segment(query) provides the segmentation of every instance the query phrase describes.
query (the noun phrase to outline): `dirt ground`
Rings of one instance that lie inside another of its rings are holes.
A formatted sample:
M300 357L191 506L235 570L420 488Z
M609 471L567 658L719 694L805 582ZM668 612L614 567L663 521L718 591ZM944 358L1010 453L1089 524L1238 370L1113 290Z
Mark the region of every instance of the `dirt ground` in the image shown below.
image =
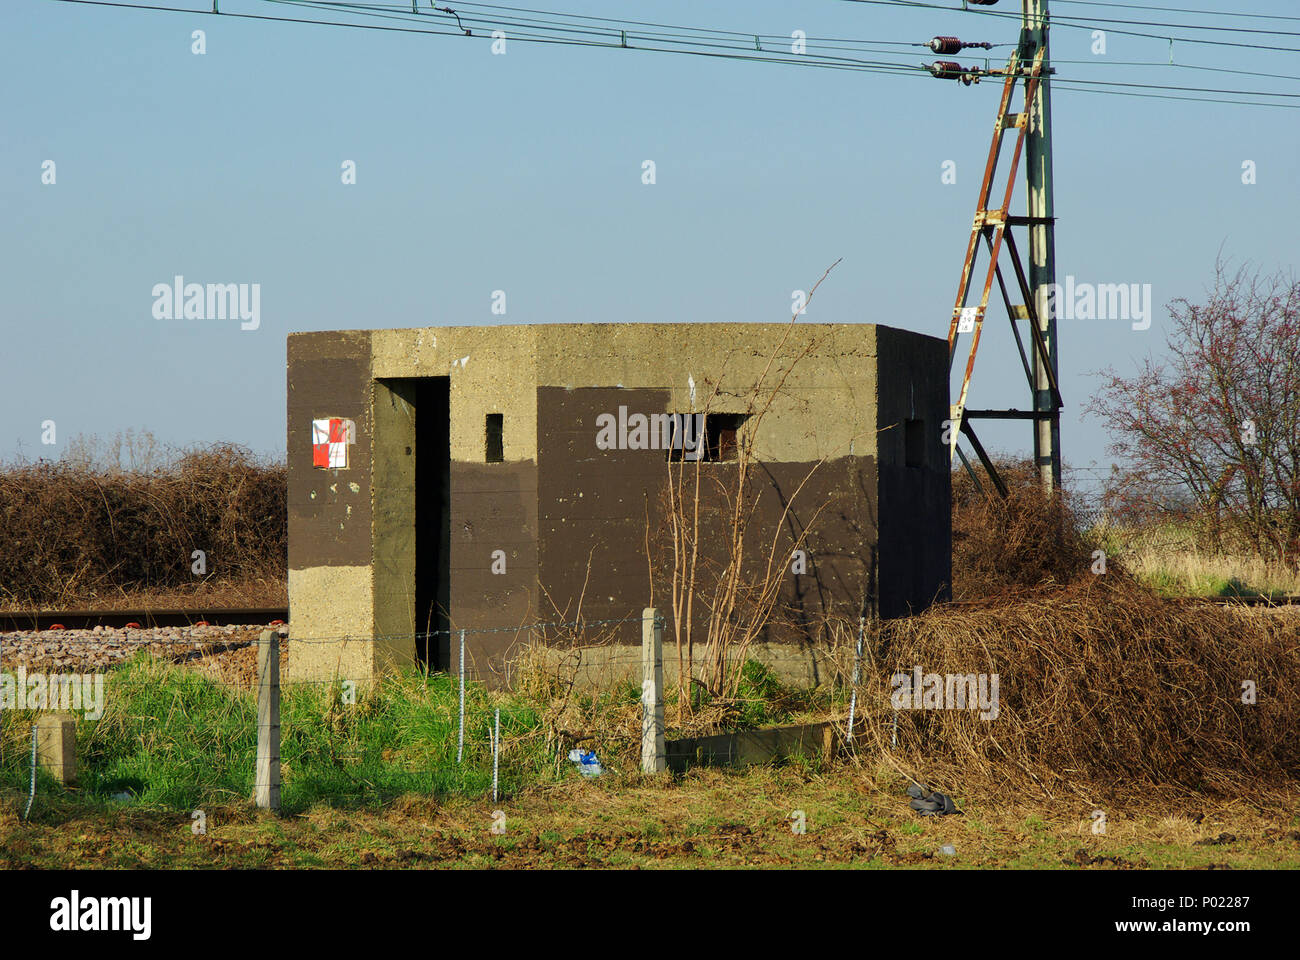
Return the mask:
M20 823L17 802L5 802L0 817L0 868L493 868L526 869L613 868L879 868L1236 869L1300 867L1300 797L1276 795L1261 803L1174 798L1106 809L1105 833L1096 832L1091 810L1075 801L1010 804L957 797L961 815L924 819L909 810L901 781L842 762L817 775L792 767L694 771L683 778L570 780L499 801L456 800L443 803L412 795L379 809L316 808L297 816L277 816L239 804L203 811L206 833L194 833L195 818L188 814L126 806L98 812L48 811L35 823Z
M101 868L237 869L242 868L492 868L518 869L865 868L961 869L1019 868L1080 870L1300 868L1300 788L1276 787L1238 798L1208 798L1135 785L1118 800L953 794L962 814L930 819L909 811L905 778L886 769L847 760L816 767L800 764L732 770L705 769L647 780L623 773L537 786L498 801L409 795L380 808L319 805L297 816L262 813L241 800L202 811L203 833L191 812L127 804L96 808L71 804L43 810L31 824L19 820L25 797L0 794L0 869ZM234 685L252 684L256 676L256 627L222 636L187 664ZM289 654L282 645L282 671Z

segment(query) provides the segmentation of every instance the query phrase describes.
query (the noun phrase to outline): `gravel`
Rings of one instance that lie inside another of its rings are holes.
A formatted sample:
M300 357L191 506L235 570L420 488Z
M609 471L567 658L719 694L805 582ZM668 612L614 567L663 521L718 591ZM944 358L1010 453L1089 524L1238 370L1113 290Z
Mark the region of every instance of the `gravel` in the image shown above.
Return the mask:
M10 672L21 665L30 670L108 669L130 659L142 648L153 656L173 661L189 659L197 655L241 648L255 643L267 624L170 627L133 629L97 626L92 629L77 629L0 632L0 671Z

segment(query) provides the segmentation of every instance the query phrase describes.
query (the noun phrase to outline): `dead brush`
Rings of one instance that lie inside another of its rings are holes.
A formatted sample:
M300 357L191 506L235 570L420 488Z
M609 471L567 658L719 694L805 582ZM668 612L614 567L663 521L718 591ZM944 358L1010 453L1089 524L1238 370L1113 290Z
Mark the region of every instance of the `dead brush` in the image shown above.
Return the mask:
M512 691L535 706L540 721L537 734L545 736L544 749L547 754L554 752L557 771L573 746L595 749L600 756L620 755L632 760L640 740L640 708L634 685L640 680L640 647L616 643L620 624L604 622L587 623L580 614L585 590L576 601L577 612L572 619L547 596L556 619L544 628L511 659Z
M533 643L524 648L514 661L512 671L514 693L534 706L539 718L538 735L544 736L544 751L549 755L553 752L557 772L572 747L595 750L602 760L615 756L632 763L639 754L641 710L630 681L612 684L594 684L584 676L584 671L600 670L592 662L594 655L589 648L576 646L560 649L541 643ZM637 649L627 645L628 652Z
M884 623L876 640L873 668L860 688L861 744L872 746L904 775L948 789L997 795L1012 791L1052 797L1062 793L1136 793L1168 786L1207 794L1258 793L1261 783L1294 784L1300 777L1300 622L1164 601L1127 579L1104 576L1077 583L1049 595L961 608L936 608L917 617ZM890 675L911 672L918 664L926 674L999 674L999 716L986 722L970 709L892 710ZM1242 703L1245 681L1255 684L1257 703Z
M1083 535L1073 501L1067 492L1046 496L1039 490L1037 473L1029 463L1005 460L994 463L1008 488L1008 496L1002 499L985 476L979 489L964 469L952 473L953 597L957 600L969 600L1057 586L1091 578L1093 544ZM1108 559L1108 575L1122 572Z
M220 444L173 453L170 459L137 470L83 458L49 462L11 462L0 467L0 602L12 605L62 605L98 601L130 591L193 590L202 584L284 580L287 566L286 471L283 464L261 460L241 446ZM192 567L193 551L204 550L206 570L200 577Z
M633 770L639 762L642 713L640 698L640 650L636 646L603 644L599 647L572 647L560 649L543 644L531 644L518 655L512 666L513 692L534 706L540 721L536 735L545 737L544 748L548 755L554 753L557 770L573 747L594 750L603 761L618 760ZM743 701L737 698L711 699L700 695L690 711L684 712L681 720L669 723L669 738L704 736L735 728ZM665 684L665 715L675 717L675 685ZM622 669L612 674L608 668L611 661ZM780 708L780 698L765 705ZM695 689L702 694L702 685L696 681Z

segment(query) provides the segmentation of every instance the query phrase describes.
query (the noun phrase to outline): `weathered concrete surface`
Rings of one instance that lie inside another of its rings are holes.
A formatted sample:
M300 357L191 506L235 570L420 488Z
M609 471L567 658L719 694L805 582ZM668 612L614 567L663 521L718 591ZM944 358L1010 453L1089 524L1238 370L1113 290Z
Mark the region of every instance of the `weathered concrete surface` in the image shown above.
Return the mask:
M291 568L288 573L290 604L290 625L293 650L286 682L318 680L370 678L374 673L375 653L371 639L376 636L373 613L373 572L370 566L322 566L298 570Z
M672 772L682 772L694 765L737 766L766 763L799 755L831 755L835 747L835 728L829 723L819 723L733 732L706 737L670 740L666 744L668 767Z
M288 462L289 591L293 637L307 641L296 646L288 680L356 679L372 676L375 667L373 594L372 418L373 390L369 334L365 332L321 332L290 335L288 342L287 458ZM320 469L312 466L312 420L327 417L353 419L357 429L347 469ZM345 637L364 638L366 644L334 642Z
M534 646L533 650L539 661L535 667L574 681L574 690L586 693L607 689L622 683L641 683L643 671L641 647L620 643L598 646L571 647L559 646ZM772 643L751 643L745 657L765 664L776 678L789 688L808 689L830 681L845 664L837 664L828 649L810 644ZM675 690L681 670L676 646L670 631L666 630L664 636L663 659L663 691ZM474 649L468 648L467 659L471 675L478 675L479 662ZM512 650L512 656L521 657L530 639L526 631ZM513 678L520 667L513 660L502 673ZM736 658L729 658L728 668L738 666Z
M445 377L449 386L449 627L471 630L576 616L630 619L615 639L633 645L638 639L637 613L649 602L667 607L663 498L668 466L663 450L597 450L595 417L625 407L641 413L747 412L755 386L766 373L763 398L783 379L758 430L744 429L760 463L749 479L758 504L747 546L753 561L785 557L799 531L807 530L808 573L786 577L780 595L790 625L765 631L761 643L777 642L829 615L855 617L863 605L889 616L913 611L946 594L950 574L948 475L940 425L948 415L946 343L938 339L867 324L576 324L357 331L290 336L290 590L293 636L396 636L416 632L414 484L411 467L410 385L418 378ZM315 470L302 438L312 418L350 416L360 433L348 471ZM476 632L468 637L471 674L502 678L519 641L513 632ZM350 663L349 669L411 660L411 651L392 641ZM485 463L487 414L502 415L504 463ZM704 490L735 482L735 464L701 464ZM293 671L304 678L337 668L340 658L321 655ZM702 540L715 547L723 542L720 517L704 517ZM456 669L454 635L436 665ZM345 583L317 571L332 567L348 570ZM496 551L504 552L505 572L492 572ZM647 545L658 557L653 574L646 558ZM802 484L791 512L782 513Z
M40 716L37 721L37 757L39 765L62 783L74 783L77 778L75 719L70 714L48 713Z
M327 332L291 335L288 342L287 448L289 568L367 565L371 564L371 486L372 389L369 336L366 332ZM325 470L312 467L312 419L337 416L355 421L358 436L350 452L347 470Z
M416 632L416 465L415 396L411 382L378 380L374 388L373 419L374 426L372 483L373 533L373 609L374 629L378 635L392 637L410 635Z
M537 459L535 392L537 381L535 343L539 330L551 330L550 326L445 327L372 331L371 340L373 378L403 378L427 376L450 377L451 433L451 460L459 462L483 463L485 458L484 422L487 413L501 413L504 418L504 456L506 463Z

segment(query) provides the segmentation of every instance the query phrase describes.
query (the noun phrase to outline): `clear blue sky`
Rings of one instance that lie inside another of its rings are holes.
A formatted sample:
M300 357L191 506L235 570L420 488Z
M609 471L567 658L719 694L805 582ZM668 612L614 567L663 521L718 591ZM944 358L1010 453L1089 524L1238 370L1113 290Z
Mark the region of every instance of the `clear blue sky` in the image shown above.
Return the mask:
M541 322L784 321L795 289L807 289L833 260L844 258L808 309L808 321L874 321L945 337L1000 86L651 53L515 43L495 57L486 38L433 37L23 0L0 6L0 63L6 94L0 153L0 266L4 335L0 456L58 456L71 436L148 429L168 444L239 441L261 452L283 451L285 334L314 329ZM1201 297L1218 254L1274 269L1300 261L1300 111L1076 92L1054 88L1058 275L1092 283L1151 283L1155 307L1151 330L1133 331L1128 321L1060 321L1066 463L1107 463L1101 426L1079 417L1098 368L1160 352L1168 300ZM760 33L921 42L936 34L1013 44L1015 22L951 10L837 2L536 2L541 9ZM1056 27L1052 36L1058 76L1300 93L1299 54L1177 44L1175 61L1275 74L1267 78L1118 63L1169 60L1168 42L1108 33L1106 56L1093 56L1090 30ZM152 288L179 273L194 282L261 283L261 329L241 332L237 321L154 319ZM1026 407L1024 383L999 306L991 312L970 404ZM1055 15L1224 24L1294 32L1297 36L1195 34L1300 48L1300 21L1252 21L1053 3ZM319 18L328 14L254 0L221 0L222 11ZM990 446L1028 450L1028 426L985 428ZM1247 0L1243 11L1297 16L1300 8L1283 0ZM1164 5L1210 10L1235 8L1225 0L1151 0ZM56 420L58 445L41 446L41 421ZM490 313L495 289L507 291L507 316ZM206 55L191 53L192 30L206 30ZM657 184L641 184L642 161L656 161ZM897 59L920 63L929 51L898 47ZM343 161L356 161L357 184L340 183ZM1257 184L1242 185L1242 161L1257 163ZM41 184L45 160L56 162L57 184ZM940 182L946 160L956 162L957 184Z

